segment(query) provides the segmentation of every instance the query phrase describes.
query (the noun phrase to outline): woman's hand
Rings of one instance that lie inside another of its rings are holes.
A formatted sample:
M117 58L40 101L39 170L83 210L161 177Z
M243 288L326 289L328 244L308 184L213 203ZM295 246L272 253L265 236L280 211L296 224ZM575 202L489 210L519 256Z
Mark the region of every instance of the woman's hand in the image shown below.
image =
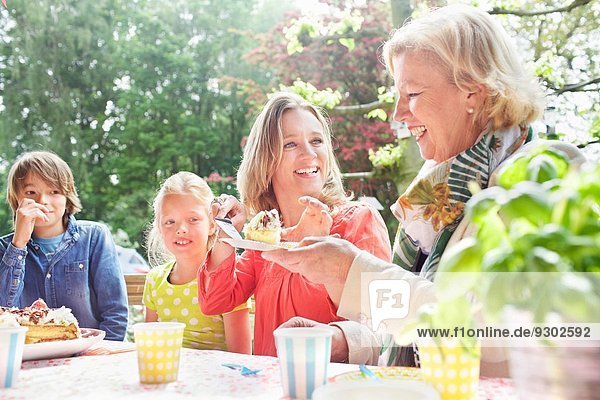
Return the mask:
M286 322L279 326L279 328L314 327L324 328L333 332L332 340L331 355L330 362L348 362L349 350L347 340L342 330L336 326L320 323L312 320L296 316L298 317L293 317Z
M293 272L302 274L307 279L315 283L324 284L332 301L338 306L349 270L355 258L361 251L356 246L349 242L334 235L323 237L310 237L302 240L299 247L288 250L275 250L261 253L263 259L274 262Z
M288 241L298 242L304 238L310 236L325 236L329 235L333 221L327 205L312 197L308 196L303 196L298 199L299 203L305 206L304 210L297 225L282 230L281 236L283 240Z
M26 246L31 237L37 220L47 222L50 220L46 214L50 211L44 205L37 203L33 200L28 198L23 198L15 212L15 231L12 242L13 245L18 248L22 248Z
M226 194L222 194L213 200L212 207L212 211L213 217L225 218L229 218L234 226L239 231L241 231L247 218L247 216L245 208L237 198L231 195Z
M213 200L211 207L211 212L213 217L224 218L229 218L236 230L241 231L246 220L246 214L245 207L240 203L238 199L233 196L225 194L222 194ZM211 250L211 255L207 262L204 271L206 275L204 290L208 287L210 280L208 274L216 270L236 249L228 244L219 240L214 245ZM218 237L222 237L220 231Z

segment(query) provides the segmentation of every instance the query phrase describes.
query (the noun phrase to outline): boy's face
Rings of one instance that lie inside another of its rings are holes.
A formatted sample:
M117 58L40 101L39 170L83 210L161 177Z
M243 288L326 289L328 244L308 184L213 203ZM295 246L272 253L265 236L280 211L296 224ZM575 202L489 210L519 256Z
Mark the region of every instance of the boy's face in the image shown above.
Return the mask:
M63 224L63 217L66 211L66 207L67 201L66 197L59 188L50 185L33 174L28 174L25 178L24 185L20 194L20 201L24 198L28 198L33 200L37 203L44 205L49 211L47 214L49 221L36 220L33 232L35 236L42 237L49 237L56 236L64 232L65 228Z

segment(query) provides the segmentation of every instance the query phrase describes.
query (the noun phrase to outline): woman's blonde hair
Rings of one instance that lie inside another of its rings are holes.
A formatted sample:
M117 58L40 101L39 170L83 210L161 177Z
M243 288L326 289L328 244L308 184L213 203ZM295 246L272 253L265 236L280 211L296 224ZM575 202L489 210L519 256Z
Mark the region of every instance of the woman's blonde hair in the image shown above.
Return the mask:
M194 173L182 171L171 176L164 181L157 193L152 204L153 208L154 217L147 234L147 252L149 261L151 266L157 266L174 260L174 256L168 251L159 228L161 207L165 196L174 194L179 195L192 195L203 205L207 207L208 214L210 217L211 206L214 196L211 189L205 181ZM217 232L209 236L207 243L207 249L211 249L216 239Z
M58 189L66 198L66 210L63 216L63 225L66 229L70 215L74 215L82 209L82 206L75 187L73 175L71 170L67 163L54 153L46 151L25 152L11 167L8 175L7 194L7 200L13 212L13 223L16 216L16 211L19 205L19 200L23 193L25 182L25 178L29 175L35 176L43 181L47 184Z
M283 146L282 117L286 111L296 109L306 110L313 114L323 127L324 143L328 152L327 163L326 180L321 192L320 200L331 207L349 199L344 192L339 166L333 151L332 136L328 122L319 108L296 94L289 92L279 92L272 95L265 105L253 125L243 153L243 158L237 176L237 186L241 200L252 216L262 210L279 209L273 190L271 182L275 172L282 158Z
M475 110L474 121L480 128L491 122L492 130L530 123L542 113L544 105L544 94L538 81L524 68L524 64L512 42L503 27L486 12L469 6L461 5L452 5L437 9L419 18L409 22L394 32L390 40L383 45L384 62L390 73L394 73L393 58L407 51L420 51L426 53L423 62L436 63L442 73L446 74L450 82L463 90L474 85L483 85L487 90L487 97L480 109Z

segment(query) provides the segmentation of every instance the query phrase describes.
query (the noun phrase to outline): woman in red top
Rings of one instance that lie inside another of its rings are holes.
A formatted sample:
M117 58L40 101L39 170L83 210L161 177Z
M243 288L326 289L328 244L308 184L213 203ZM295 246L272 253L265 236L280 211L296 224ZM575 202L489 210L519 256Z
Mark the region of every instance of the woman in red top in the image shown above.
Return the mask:
M262 210L278 209L284 226L281 238L297 242L306 236L322 236L336 234L384 260L390 261L391 253L387 229L379 213L368 205L350 201L343 189L339 167L334 155L328 123L316 107L293 93L277 93L271 97L255 122L250 133L238 174L238 186L242 204L232 196L222 195L220 204L213 209L216 216L228 216L240 231L246 219L246 209L253 215ZM300 274L292 273L277 264L265 261L258 251L247 250L236 259L234 248L222 242L215 245L205 268L199 270L199 298L202 311L207 314L222 314L230 311L254 294L256 303L254 339L254 354L276 356L273 332L277 327L291 318L299 316L323 323L343 320L336 315L337 308L331 300L324 285L310 282Z

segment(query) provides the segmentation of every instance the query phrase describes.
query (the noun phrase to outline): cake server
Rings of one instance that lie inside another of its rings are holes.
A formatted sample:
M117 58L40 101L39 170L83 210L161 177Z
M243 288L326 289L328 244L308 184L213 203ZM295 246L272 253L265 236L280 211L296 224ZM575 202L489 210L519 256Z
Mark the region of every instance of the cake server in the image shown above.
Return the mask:
M233 239L239 240L243 240L242 236L240 234L237 230L232 223L230 219L226 218L222 218L214 217L215 221L219 228L223 230L227 235Z

